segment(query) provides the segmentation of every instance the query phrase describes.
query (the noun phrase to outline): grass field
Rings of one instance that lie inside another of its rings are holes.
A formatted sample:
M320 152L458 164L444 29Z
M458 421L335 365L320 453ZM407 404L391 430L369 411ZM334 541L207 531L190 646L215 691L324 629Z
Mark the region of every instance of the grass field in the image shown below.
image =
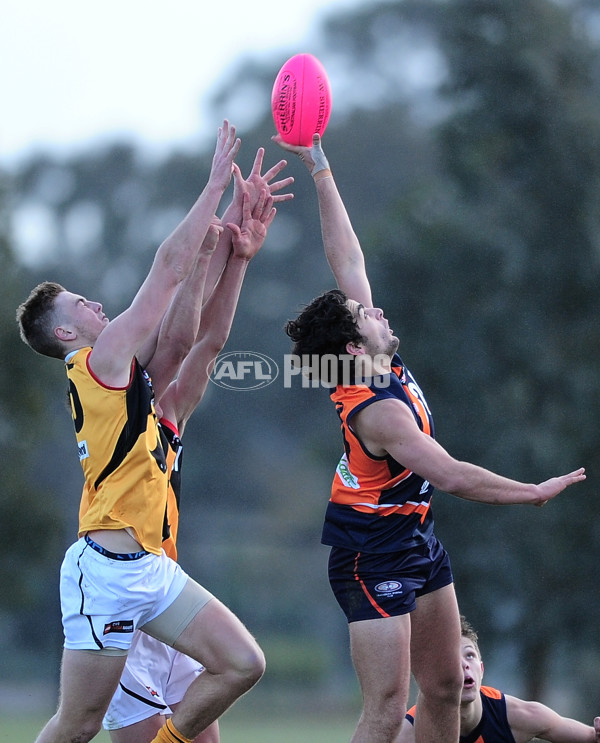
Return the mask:
M346 719L329 718L321 715L315 718L310 716L284 718L280 717L269 719L267 714L260 719L253 717L247 718L231 712L220 721L222 743L290 743L348 743L354 728L355 720L350 716ZM0 743L32 743L46 720L33 718L17 720L3 714L0 718ZM110 739L107 732L103 731L93 740L99 743L109 743Z

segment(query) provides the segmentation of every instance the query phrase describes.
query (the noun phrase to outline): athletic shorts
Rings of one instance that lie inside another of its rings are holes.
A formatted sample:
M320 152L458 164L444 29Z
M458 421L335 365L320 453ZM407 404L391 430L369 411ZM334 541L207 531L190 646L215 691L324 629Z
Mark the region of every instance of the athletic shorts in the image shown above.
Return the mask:
M82 537L67 550L61 567L60 584L61 606L65 639L64 647L68 649L99 650L110 648L129 650L136 629L158 616L172 604L182 591L189 579L181 567L164 553L157 555L143 551L126 555L110 553L86 537Z
M445 550L436 537L432 536L427 544L405 551L394 553L362 553L332 546L329 561L329 581L335 596L349 622L402 615L414 611L418 597L432 592L452 583L453 579L449 558Z
M106 730L114 730L129 726L158 714L170 716L172 712L171 705L180 702L189 686L204 669L199 663L141 631L137 631L134 635L133 641L119 685L112 699L103 721L103 725Z

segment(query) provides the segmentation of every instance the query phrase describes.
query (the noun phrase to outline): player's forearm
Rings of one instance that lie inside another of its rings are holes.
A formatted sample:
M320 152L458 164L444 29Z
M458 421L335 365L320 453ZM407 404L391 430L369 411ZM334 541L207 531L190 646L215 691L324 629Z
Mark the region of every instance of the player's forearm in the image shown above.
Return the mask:
M321 171L315 176L320 212L322 236L326 257L335 278L338 287L349 297L369 307L372 306L371 290L366 273L365 262L361 247L333 178L329 177L318 178L325 171Z
M549 741L551 743L594 743L598 740L594 728L572 719L562 718L559 725L546 731L539 733L539 737L543 740Z
M203 309L198 337L202 337L203 343L210 344L215 355L219 353L228 339L237 306L245 274L249 261L231 254L213 294Z
M537 505L543 500L535 484L524 483L504 477L470 463L453 460L454 464L440 474L440 480L437 487L451 494L464 499L495 505L528 504Z
M208 269L210 265L212 254L200 253L191 274L183 281L166 314L161 325L158 343L158 347L169 353L185 357L195 341L200 322L202 301Z
M147 369L153 381L153 386L158 399L176 375L182 363L194 344L200 325L201 307L207 271L211 261L212 247L216 241L216 236L207 237L191 272L180 285L161 323L154 351L147 364Z
M338 190L333 177L318 177L328 171L321 171L315 178L319 207L322 235L326 257L336 278L359 266L364 266L364 261L360 244L352 226L349 216Z
M213 217L216 212L224 190L221 186L213 184L209 182L204 189L191 209L182 221L162 244L157 253L157 259L162 262L163 270L171 273L181 282L192 270L200 248L207 233Z

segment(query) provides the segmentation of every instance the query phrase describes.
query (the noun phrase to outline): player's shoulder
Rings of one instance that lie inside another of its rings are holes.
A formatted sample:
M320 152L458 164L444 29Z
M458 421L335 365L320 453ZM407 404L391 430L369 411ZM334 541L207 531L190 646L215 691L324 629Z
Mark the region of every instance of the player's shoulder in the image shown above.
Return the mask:
M485 686L481 686L480 691L482 695L488 698L495 699L500 699L505 695L501 691L493 687Z

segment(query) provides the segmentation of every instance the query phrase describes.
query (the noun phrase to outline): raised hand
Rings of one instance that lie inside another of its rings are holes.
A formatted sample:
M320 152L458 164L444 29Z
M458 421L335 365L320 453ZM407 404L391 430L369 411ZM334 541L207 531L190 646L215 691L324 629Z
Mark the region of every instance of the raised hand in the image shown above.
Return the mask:
M262 189L253 209L250 205L250 196L245 192L243 196L242 213L242 222L241 227L234 223L227 223L227 227L232 233L233 255L248 261L255 256L262 246L266 237L267 231L275 216L276 210L273 204L274 198L266 189Z
M245 181L242 176L234 178L234 201L241 205L244 192L249 195L251 211L254 207L262 190L267 190L273 197L274 202L281 202L293 199L293 193L277 193L291 184L295 181L292 176L270 183L287 165L287 160L281 160L273 166L265 173L261 175L265 151L261 146L257 151L251 172Z
M270 138L282 148L299 156L299 157L313 176L321 170L331 169L322 148L320 135L315 133L313 136L313 143L311 147L296 145L292 145L284 141L278 133Z
M584 467L563 476L555 477L538 484L537 487L539 494L539 500L532 505L541 506L553 498L569 486L582 481L586 479L585 471Z
M224 120L223 124L218 130L218 135L209 178L209 182L223 191L226 189L230 182L233 170L234 159L238 153L241 145L241 140L236 137L236 131L235 126L229 124L228 120Z

